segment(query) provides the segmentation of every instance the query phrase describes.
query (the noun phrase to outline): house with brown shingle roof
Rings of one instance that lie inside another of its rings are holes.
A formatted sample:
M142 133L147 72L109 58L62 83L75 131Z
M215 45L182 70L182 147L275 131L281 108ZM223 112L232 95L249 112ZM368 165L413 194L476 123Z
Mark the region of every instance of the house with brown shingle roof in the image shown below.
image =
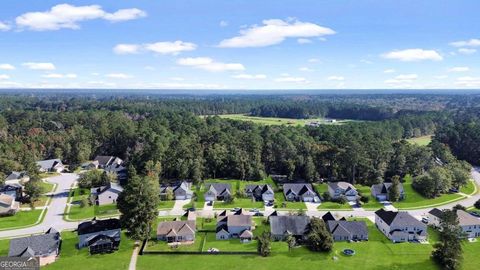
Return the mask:
M170 243L175 242L191 242L195 241L195 234L196 222L193 220L188 220L186 221L166 221L158 223L157 232L157 240L166 241Z
M0 194L0 216L13 215L19 210L19 202L16 202L14 197L4 194Z
M219 215L217 218L216 239L222 240L234 238L239 238L244 241L253 237L252 231L254 228L251 215L245 215L242 211L238 211L235 213L229 213L225 212L224 215ZM252 237L248 237L250 234Z

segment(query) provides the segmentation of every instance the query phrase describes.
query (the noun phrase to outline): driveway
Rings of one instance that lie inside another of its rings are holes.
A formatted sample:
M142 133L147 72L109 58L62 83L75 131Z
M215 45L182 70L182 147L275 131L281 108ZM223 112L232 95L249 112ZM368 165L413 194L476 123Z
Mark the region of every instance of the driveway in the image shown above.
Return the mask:
M10 237L40 233L45 231L52 227L58 230L72 229L77 228L79 222L68 222L63 219L64 211L67 204L69 190L73 183L75 183L78 179L78 175L73 173L62 173L61 175L48 178L45 180L50 183L57 184L56 190L50 194L51 198L50 205L47 207L45 216L41 224L26 228L4 231L0 231L0 238Z
M191 199L187 199L183 200L175 200L175 203L172 209L171 211L170 209L170 215L182 215L186 212L183 209L183 207L189 203L190 203Z

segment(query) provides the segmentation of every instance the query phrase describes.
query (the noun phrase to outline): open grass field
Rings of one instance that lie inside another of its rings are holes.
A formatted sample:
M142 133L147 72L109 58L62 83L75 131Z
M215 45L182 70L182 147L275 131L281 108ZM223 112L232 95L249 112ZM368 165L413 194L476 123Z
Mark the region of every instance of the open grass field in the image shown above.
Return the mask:
M0 217L0 230L5 230L10 228L19 227L33 226L37 221L42 211L41 209L37 209L39 210L24 211L20 211L16 214L13 216Z
M308 123L312 122L316 122L321 124L332 125L339 125L355 121L353 120L336 120L336 122L330 122L326 120L328 119L323 118L301 119L281 118L267 117L263 117L251 116L243 114L225 114L223 115L217 115L221 118L234 120L241 121L249 121L257 124L268 125L276 125L299 126L304 126Z
M420 146L424 146L428 145L431 141L432 139L432 135L428 135L424 136L418 137L407 139L407 141L413 144L416 144Z

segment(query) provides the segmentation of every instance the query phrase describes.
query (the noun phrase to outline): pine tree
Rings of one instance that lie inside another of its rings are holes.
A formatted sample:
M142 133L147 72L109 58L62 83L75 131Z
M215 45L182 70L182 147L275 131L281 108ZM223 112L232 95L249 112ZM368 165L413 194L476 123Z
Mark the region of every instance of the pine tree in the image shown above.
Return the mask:
M307 235L307 242L310 249L314 251L330 251L333 247L333 240L332 236L326 227L325 223L322 219L316 218L312 218L310 222L310 229Z
M440 224L440 242L434 245L435 249L432 253L432 257L441 265L443 269L450 270L456 270L461 268L461 263L463 258L462 251L462 245L461 241L463 234L462 229L460 228L458 219L456 214L456 210L444 210L442 216Z
M395 202L399 200L400 198L400 177L397 175L396 175L392 177L392 184L389 189L388 191L388 195L389 199L391 202Z

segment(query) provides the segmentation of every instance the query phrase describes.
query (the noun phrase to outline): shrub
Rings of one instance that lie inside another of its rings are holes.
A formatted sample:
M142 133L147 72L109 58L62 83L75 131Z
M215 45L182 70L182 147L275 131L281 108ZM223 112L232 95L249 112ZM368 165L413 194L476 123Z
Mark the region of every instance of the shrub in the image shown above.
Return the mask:
M478 200L474 203L474 207L478 209L480 209L480 199Z

